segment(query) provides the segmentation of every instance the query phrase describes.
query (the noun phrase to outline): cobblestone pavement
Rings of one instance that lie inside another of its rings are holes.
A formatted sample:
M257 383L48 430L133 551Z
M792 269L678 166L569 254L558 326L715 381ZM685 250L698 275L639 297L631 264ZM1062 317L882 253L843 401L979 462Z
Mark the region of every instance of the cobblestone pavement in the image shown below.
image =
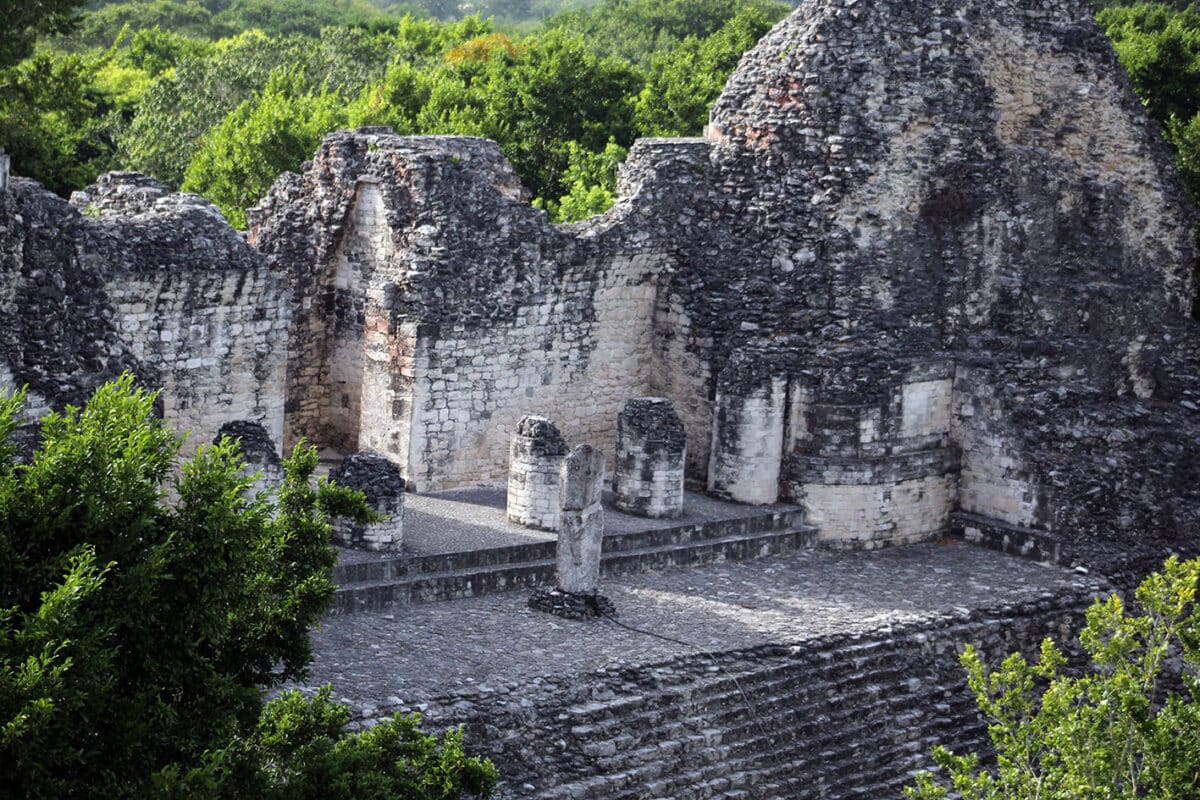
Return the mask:
M555 539L557 534L530 529L508 521L505 511L506 494L504 489L482 487L431 494L411 494L406 496L404 520L404 553L417 555L438 554L530 543ZM692 492L686 492L683 515L670 519L650 519L619 512L612 504L612 492L604 492L605 533L624 533L672 527L770 513L777 510L794 511L796 506L782 504L751 507L719 500ZM366 561L389 557L385 554L342 548L339 555L343 563Z
M315 660L307 687L333 682L337 699L368 715L378 706L419 708L422 700L466 689L482 693L503 692L541 676L558 676L653 662L701 651L724 651L771 643L793 644L828 634L887 632L890 626L1036 599L1071 586L1100 586L1096 580L948 540L944 543L862 552L813 550L743 563L727 563L686 571L634 576L604 583L601 590L615 602L621 623L689 643L671 642L603 620L571 622L527 609L527 591L330 618L314 637Z

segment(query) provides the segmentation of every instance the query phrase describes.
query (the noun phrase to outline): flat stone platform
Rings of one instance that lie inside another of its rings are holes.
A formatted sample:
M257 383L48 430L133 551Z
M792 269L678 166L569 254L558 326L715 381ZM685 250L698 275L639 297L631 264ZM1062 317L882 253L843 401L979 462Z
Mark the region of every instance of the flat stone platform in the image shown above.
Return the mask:
M338 584L334 611L344 615L552 585L555 580L557 534L529 529L507 521L504 490L481 488L428 495L414 494L406 498L403 553L377 553L342 549L333 577ZM618 512L606 495L601 571L606 577L693 567L708 563L745 560L791 552L815 543L816 530L805 524L800 507L782 504L754 506L724 502L689 492L680 518L649 519Z
M404 533L404 554L435 555L465 552L500 547L556 541L556 533L531 529L508 521L505 511L506 493L502 488L479 487L427 494L408 494L405 498ZM722 501L703 494L686 492L682 516L672 519L649 519L624 513L613 507L611 491L603 494L606 535L660 530L692 524L725 521L798 510L795 505L781 504L753 506ZM386 559L389 554L339 548L340 563L360 563Z
M974 610L986 609L1003 614L1006 609L1071 592L1105 591L1101 581L1055 567L1044 566L949 539L944 542L864 552L847 552L813 549L742 563L722 563L684 571L630 576L604 581L601 590L615 602L619 621L571 622L527 609L527 590L329 618L313 638L315 657L307 687L333 682L336 698L367 718L398 709L418 709L435 697L518 694L541 679L614 670L697 654L742 650L769 644L803 645L833 635L887 636L892 629L968 618Z

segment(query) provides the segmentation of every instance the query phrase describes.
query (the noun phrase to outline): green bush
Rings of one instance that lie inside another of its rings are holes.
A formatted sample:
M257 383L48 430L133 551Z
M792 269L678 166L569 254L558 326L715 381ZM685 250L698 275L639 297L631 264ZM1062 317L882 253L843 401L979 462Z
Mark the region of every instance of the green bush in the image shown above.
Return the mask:
M1200 573L1200 559L1182 562L1172 557L1161 572L1146 578L1135 594L1141 613L1129 614L1119 596L1097 601L1088 612L1080 640L1094 667L1078 677L1066 670L1066 658L1050 639L1043 642L1039 661L1030 664L1019 654L1010 655L995 672L988 672L976 650L968 646L961 659L981 711L989 722L989 734L997 754L995 765L986 767L977 754L958 755L943 747L935 748L934 760L947 774L956 796L968 800L1129 800L1146 797L1169 800L1200 797L1200 613L1195 602ZM953 796L929 773L923 773L905 795L926 800ZM1164 691L1164 684L1182 686L1183 692Z
M41 443L30 463L19 463L11 440L22 398L0 398L0 765L0 797L96 798L182 795L224 797L341 796L343 786L404 798L449 798L458 787L486 796L495 777L489 765L461 757L461 738L451 733L440 748L406 719L386 723L377 734L344 735L345 710L328 701L328 690L310 703L288 694L264 707L264 690L301 676L311 659L308 631L329 606L332 594L328 516L369 517L362 494L310 478L318 462L315 450L298 446L285 464L285 478L275 494L244 499L249 484L235 442L225 439L178 464L180 438L153 415L155 395L137 388L127 376L98 390L85 407L47 416L41 423ZM425 780L447 788L443 794L429 792ZM302 785L309 794L293 795L290 787Z

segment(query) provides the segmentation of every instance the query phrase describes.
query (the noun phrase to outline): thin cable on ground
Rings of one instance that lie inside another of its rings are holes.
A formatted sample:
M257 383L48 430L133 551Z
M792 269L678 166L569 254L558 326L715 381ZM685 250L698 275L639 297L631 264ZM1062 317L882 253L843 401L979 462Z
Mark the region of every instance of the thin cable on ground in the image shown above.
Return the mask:
M732 681L752 719L764 738L770 736L752 700L742 686L736 675L725 671L712 653L706 648L698 644L679 639L624 623L612 614L602 614L601 618L627 630L690 648L707 657L716 669ZM782 762L778 755L772 750L771 762L777 766L782 766Z

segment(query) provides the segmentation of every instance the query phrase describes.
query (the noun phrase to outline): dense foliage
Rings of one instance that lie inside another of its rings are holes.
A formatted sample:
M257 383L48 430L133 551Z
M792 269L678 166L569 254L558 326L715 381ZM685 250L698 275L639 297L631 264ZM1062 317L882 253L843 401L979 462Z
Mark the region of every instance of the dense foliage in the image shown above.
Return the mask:
M367 511L361 494L310 479L317 462L315 451L298 447L285 464L286 478L277 493L246 501L247 478L235 442L224 440L177 465L180 438L152 415L155 396L135 387L128 376L99 390L85 407L47 416L41 424L41 443L30 460L19 459L11 442L21 398L0 398L0 764L0 797L345 797L454 798L463 788L486 796L496 776L491 765L463 757L460 736L451 734L442 745L418 731L415 719L395 719L366 736L343 735L346 712L323 693L309 701L290 693L263 707L264 690L300 676L311 659L308 631L332 601L328 515L345 513L363 519Z
M606 207L613 195L616 163L637 137L700 135L710 106L740 58L789 8L772 0L604 0L574 4L558 0L496 0L470 4L476 15L460 17L467 4L443 0L404 5L378 0L93 0L91 8L70 25L74 0L40 0L35 6L55 9L37 20L17 13L6 23L10 50L0 53L0 144L14 156L15 169L62 193L89 183L104 169L131 168L210 197L236 225L282 171L297 169L329 130L368 124L388 124L402 134L476 134L497 140L542 207L557 220L577 219ZM1099 21L1109 33L1151 116L1160 122L1193 194L1200 192L1200 4L1100 2ZM30 51L36 35L42 35L39 51Z
M1146 578L1135 594L1140 613L1131 614L1117 595L1096 602L1089 611L1079 642L1092 659L1092 669L1078 676L1066 668L1066 657L1050 639L1043 643L1039 660L1032 664L1017 653L989 673L976 651L968 647L961 659L981 711L989 721L989 733L997 754L994 765L985 767L977 754L958 755L943 747L936 748L933 758L949 777L953 795L929 773L922 773L906 796L927 800L956 796L968 800L1127 800L1145 797L1167 800L1197 797L1200 792L1200 610L1195 603L1200 575L1200 559L1182 562L1172 557L1161 572Z
M0 142L13 156L16 169L63 193L91 182L102 170L131 168L213 199L234 224L244 225L244 209L258 200L281 172L298 168L331 129L386 123L400 132L481 135L497 141L542 206L558 218L575 218L602 210L611 202L616 164L639 135L699 135L710 105L739 58L788 8L766 0L607 0L593 9L554 15L538 31L521 36L477 15L450 22L382 11L359 0L213 0L204 3L152 0L103 4L83 16L71 34L45 40L39 53L0 74ZM517 15L522 6L510 3L505 13Z

